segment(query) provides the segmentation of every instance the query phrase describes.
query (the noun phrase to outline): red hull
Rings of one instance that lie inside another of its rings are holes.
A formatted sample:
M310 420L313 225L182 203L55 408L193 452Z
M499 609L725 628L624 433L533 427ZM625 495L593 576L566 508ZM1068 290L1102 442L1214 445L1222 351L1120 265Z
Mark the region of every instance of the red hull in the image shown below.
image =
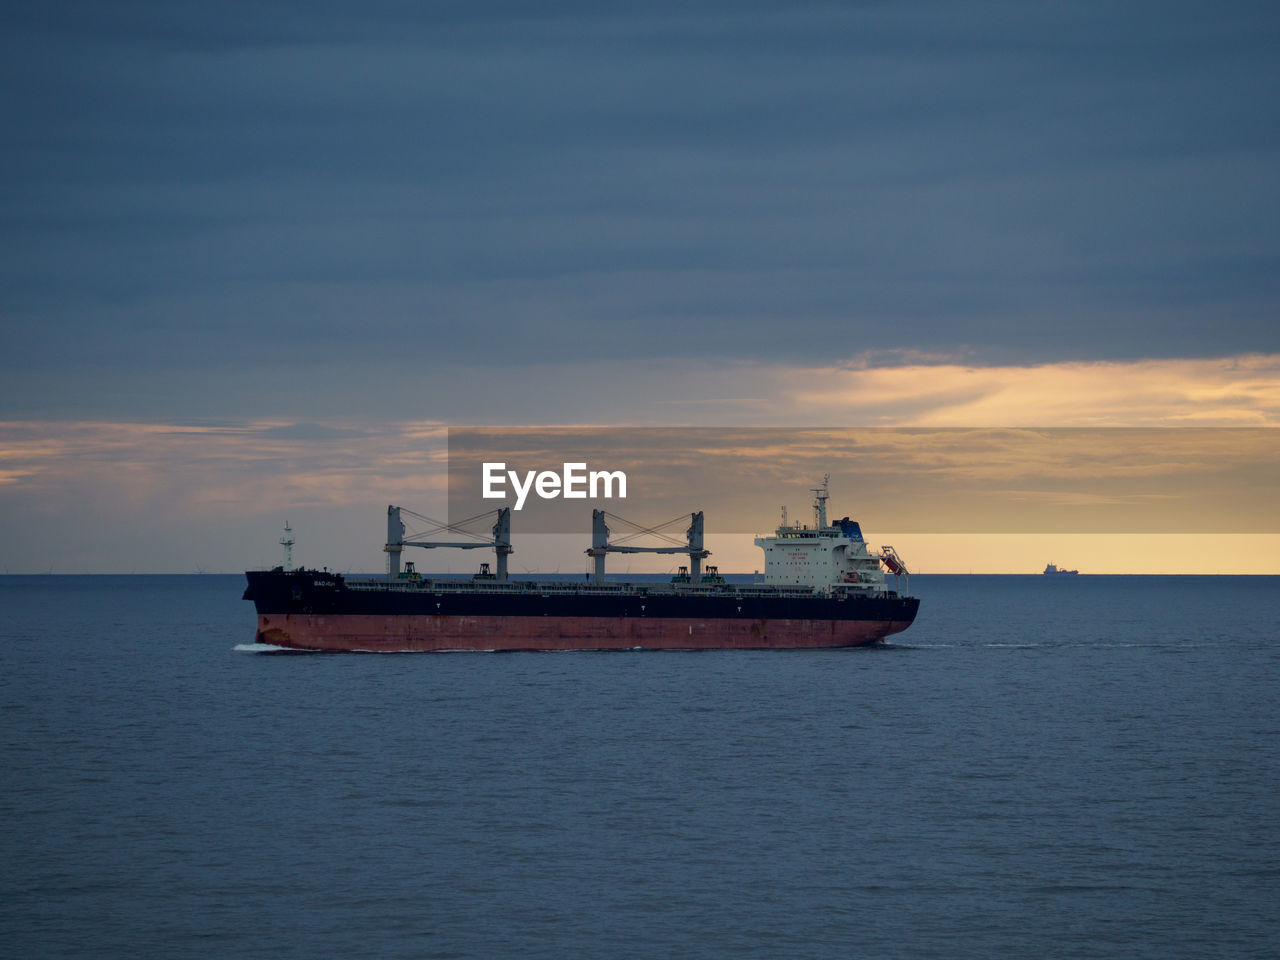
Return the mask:
M637 618L567 617L312 615L260 614L256 642L300 650L388 652L623 650L638 649L700 650L719 649L786 649L848 647L872 644L909 627L911 622L850 620L644 619Z

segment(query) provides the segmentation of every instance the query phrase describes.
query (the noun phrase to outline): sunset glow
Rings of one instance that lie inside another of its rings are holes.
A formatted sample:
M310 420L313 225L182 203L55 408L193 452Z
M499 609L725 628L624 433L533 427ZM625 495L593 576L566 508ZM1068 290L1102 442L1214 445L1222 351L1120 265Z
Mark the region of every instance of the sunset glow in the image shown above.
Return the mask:
M233 570L271 555L273 528L292 516L316 561L376 568L379 563L378 514L391 501L444 515L447 484L446 424L427 421L371 421L366 418L311 423L278 418L209 425L97 421L25 421L0 424L0 503L7 518L5 563L12 572L48 569L109 571L123 543L144 550L162 568L189 568L193 549L168 535L178 526L203 546L200 567ZM844 422L909 427L1272 427L1280 424L1280 356L1245 355L1235 358L977 367L952 363L763 368L757 380L780 396L780 406L793 424ZM1025 572L1054 558L1092 572L1206 573L1208 567L1197 550L1172 550L1169 534L1090 535L977 533L967 536L896 532L896 545L909 544L915 567L935 572ZM906 435L885 456L948 471L961 483L1013 477L1008 463L993 474L989 452L931 451L918 437ZM1212 573L1280 573L1280 545L1274 536L1238 532L1215 540ZM1099 477L1124 475L1125 450L1081 461L1077 478L1064 477L1070 497L1027 489L1022 498L1044 497L1045 506L1087 506ZM869 501L855 470L832 481L855 510L867 515ZM1249 453L1229 430L1212 462L1271 455L1266 450ZM753 447L739 455L770 458L785 487L787 451ZM752 570L753 552L726 544L725 564ZM777 493L803 512L808 476ZM816 464L824 458L819 433L804 452ZM1217 508L1212 486L1206 487L1199 509ZM535 568L541 557L526 549L524 565ZM1264 509L1256 517L1261 530L1272 522ZM577 564L574 549L554 562ZM890 539L896 531L868 531L869 536ZM920 500L918 509L926 513L939 505ZM224 540L231 530L239 531L239 545ZM759 519L760 529L775 521L772 513ZM719 412L733 420L732 402Z
M1280 426L1280 355L1248 355L1214 359L1075 362L1031 365L981 366L951 363L868 366L854 365L799 369L781 376L797 422L824 422L842 412L854 417L863 411L873 411L867 424L973 427L977 426L1100 427L1170 426Z

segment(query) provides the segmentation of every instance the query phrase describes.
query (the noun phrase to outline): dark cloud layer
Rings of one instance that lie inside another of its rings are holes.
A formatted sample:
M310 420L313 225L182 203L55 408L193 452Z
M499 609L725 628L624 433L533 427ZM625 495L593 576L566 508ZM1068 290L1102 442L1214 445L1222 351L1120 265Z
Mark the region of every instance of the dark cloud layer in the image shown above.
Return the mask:
M1209 355L1280 350L1279 180L1280 17L1266 4L643 4L50 4L6 10L0 44L5 147L0 153L0 370L30 393L42 381L87 405L100 378L233 368L251 382L280 364L382 364L398 378L461 362L494 369L524 363L711 356L789 360L911 348L1003 361Z

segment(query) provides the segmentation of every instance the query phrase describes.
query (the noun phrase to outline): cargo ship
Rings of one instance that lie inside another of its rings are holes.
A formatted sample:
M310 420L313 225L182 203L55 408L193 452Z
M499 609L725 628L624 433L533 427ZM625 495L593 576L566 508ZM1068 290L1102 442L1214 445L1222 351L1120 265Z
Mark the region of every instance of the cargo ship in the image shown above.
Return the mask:
M909 571L891 545L872 552L854 520L827 521L828 479L814 493L814 523L788 524L785 507L774 535L753 540L765 553L765 572L748 584L729 584L713 565L703 569L703 514L687 514L686 542L675 546L646 547L610 542L610 513L594 511L592 548L584 552L594 560L594 572L581 581L513 580L506 575L510 545L510 510L498 510L491 540L453 542L406 539L401 507L388 507L387 576L345 576L334 572L291 568L292 534L286 524L284 564L268 571L248 571L244 599L253 601L259 618L255 643L289 650L373 652L776 649L853 647L877 643L910 627L920 601L909 595ZM496 553L497 572L486 563L469 579L420 576L400 555L406 547L491 547ZM668 583L611 582L604 573L608 553L687 553L690 560Z

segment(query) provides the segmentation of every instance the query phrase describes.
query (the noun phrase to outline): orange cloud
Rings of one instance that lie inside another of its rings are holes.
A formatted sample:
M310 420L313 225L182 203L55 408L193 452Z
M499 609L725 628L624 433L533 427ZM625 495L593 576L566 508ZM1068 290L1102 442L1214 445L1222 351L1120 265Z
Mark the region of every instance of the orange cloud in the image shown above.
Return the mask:
M1156 510L1166 490L1144 482L1142 474L1209 472L1237 464L1242 494L1216 506L1222 512L1271 494L1274 458L1235 435L1183 449L1147 431L1124 456L1081 445L1077 456L1062 458L1063 445L1022 444L1019 464L989 462L983 450L999 448L999 428L1086 427L1280 426L1280 355L1250 355L1215 359L979 366L938 357L896 355L814 366L730 364L646 386L648 398L664 393L687 411L708 403L725 422L896 427L991 427L973 434L971 447L894 429L867 440L864 465L897 461L925 476L990 485L1003 478L1000 494L1063 509L1111 506L1122 514ZM297 423L268 418L235 424L68 422L0 422L0 519L8 562L21 569L47 567L37 552L86 545L82 569L116 570L126 548L158 569L176 568L171 555L156 552L178 528L209 545L222 536L222 568L236 568L248 521L273 524L303 509L313 510L312 536L331 526L340 552L356 537L370 545L359 563L377 565L379 504L402 503L429 513L443 512L447 482L446 424L434 421ZM763 481L776 486L832 456L835 433L818 425L763 444L758 434L735 445L731 430L701 453L717 457L730 478L737 464L755 461ZM926 569L952 568L971 557L974 570L1009 570L1012 552L972 536L967 543L922 539L912 561ZM1275 537L1250 541L1223 563L1223 572L1278 572ZM1165 547L1137 550L1138 542L1164 542L1136 536L1128 573L1163 570ZM1090 567L1064 550L1039 558L1055 541L1041 539L1018 555L1018 569L1037 558ZM1122 488L1089 483L1116 476L1132 481ZM250 530L252 541L273 548L275 538ZM846 480L850 494L861 480L852 466ZM752 549L745 551L745 570L759 564ZM1061 484L1035 483L1020 477L1047 477ZM1206 497L1192 496L1196 511L1206 508ZM535 565L536 558L522 551L522 564ZM758 396L741 397L744 381Z
M992 366L913 362L896 366L870 366L859 363L779 370L776 383L785 405L798 422L825 422L842 417L849 425L978 426L1280 426L1280 355L1246 355L1212 359L1171 359Z

